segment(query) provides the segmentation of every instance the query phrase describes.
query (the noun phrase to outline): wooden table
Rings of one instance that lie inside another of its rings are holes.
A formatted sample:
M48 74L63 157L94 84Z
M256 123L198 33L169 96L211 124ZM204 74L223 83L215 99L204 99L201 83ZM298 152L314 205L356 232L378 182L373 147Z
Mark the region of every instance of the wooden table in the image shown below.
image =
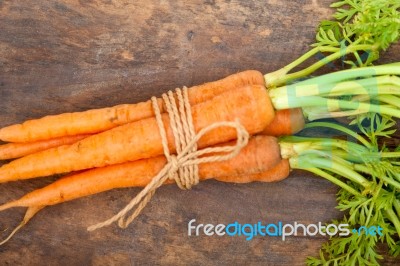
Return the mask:
M307 51L313 43L318 22L329 17L332 12L328 7L331 1L275 1L216 1L212 0L158 1L53 1L5 1L0 2L0 127L47 115L137 102L177 87L188 86L218 79L241 70L256 69L265 73L278 69ZM290 177L279 183L228 184L211 181L203 182L190 191L182 191L174 185L162 187L140 216L129 228L122 230L115 225L90 233L86 231L86 227L110 217L122 208L139 190L135 189L120 189L46 208L42 211L6 245L0 247L0 265L130 265L157 264L174 265L187 264L200 265L207 264L230 265L234 264L303 265L307 256L316 256L321 245L327 239L322 237L289 237L285 242L276 237L257 237L247 242L244 237L188 236L187 227L190 219L196 219L196 223L227 223L238 221L242 223L271 222L301 222L306 224L329 221L344 215L335 209L336 186L307 172L293 171ZM0 185L0 202L17 198L27 192L54 181L55 177ZM0 214L0 230L15 226L22 216L24 209L13 209ZM399 61L400 46L396 45L386 52L381 62ZM400 260L386 259L382 264L395 265Z

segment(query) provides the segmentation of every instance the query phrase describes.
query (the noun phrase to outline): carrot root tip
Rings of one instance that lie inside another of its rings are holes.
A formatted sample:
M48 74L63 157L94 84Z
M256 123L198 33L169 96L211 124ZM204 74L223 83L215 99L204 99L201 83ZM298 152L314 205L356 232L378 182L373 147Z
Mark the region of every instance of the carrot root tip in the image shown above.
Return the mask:
M10 208L15 207L17 206L14 204L14 201L10 201L12 202L8 202L4 204L0 205L0 211L3 211Z
M25 221L22 221L8 236L8 237L4 239L4 240L0 242L0 246L6 243L13 237L16 232L17 232L26 224ZM8 229L3 230L5 231Z
M0 246L8 242L23 226L27 224L30 219L38 212L43 208L45 207L43 206L31 206L30 208L29 206L24 217L20 224L2 241L0 242ZM2 231L4 232L8 229L6 229ZM7 208L12 207L14 206L10 206ZM5 205L7 205L6 203ZM5 209L7 209L6 207Z

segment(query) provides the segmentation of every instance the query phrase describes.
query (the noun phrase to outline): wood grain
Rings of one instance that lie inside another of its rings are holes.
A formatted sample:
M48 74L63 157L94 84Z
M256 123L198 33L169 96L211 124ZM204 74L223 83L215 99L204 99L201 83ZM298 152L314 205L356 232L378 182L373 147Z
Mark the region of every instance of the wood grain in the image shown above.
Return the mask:
M306 51L313 42L318 21L330 18L329 0L261 1L171 0L127 1L84 1L64 0L12 1L2 0L0 7L0 127L47 115L141 101L175 87L188 86L218 79L241 70L256 69L266 73L277 69L290 62ZM0 248L0 265L135 265L152 264L175 265L231 264L303 265L307 256L316 255L325 238L296 236L283 241L273 237L257 237L250 242L241 237L187 237L187 222L194 218L199 223L264 222L327 222L343 215L335 209L335 186L306 172L294 171L288 179L278 183L267 184L259 183L235 185L209 181L200 184L191 191L182 191L172 185L161 188L139 218L126 230L112 226L90 233L86 232L86 227L113 215L140 190L128 189L111 191L45 209L8 243ZM0 185L0 201L4 202L49 183L57 177L5 184ZM17 224L23 213L23 209L13 209L0 214L0 230ZM386 52L381 62L399 61L400 46L396 45ZM396 265L399 260L385 259L383 265Z

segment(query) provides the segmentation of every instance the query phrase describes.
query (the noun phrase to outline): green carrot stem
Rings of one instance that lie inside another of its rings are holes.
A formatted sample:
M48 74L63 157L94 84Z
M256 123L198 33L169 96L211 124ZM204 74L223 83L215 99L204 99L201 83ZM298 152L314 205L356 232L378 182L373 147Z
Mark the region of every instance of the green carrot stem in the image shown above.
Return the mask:
M296 96L300 97L317 95L320 96L328 96L330 97L346 95L368 95L371 97L381 94L400 95L400 78L396 76L384 75L382 76L377 76L355 80L338 82L339 83L328 83L308 85L301 85L294 84L274 89L279 93L286 94L285 90L296 90Z
M392 95L379 95L375 97L380 101L391 105L395 107L400 108L400 97Z
M396 199L395 199L393 203L393 205L397 213L397 217L400 217L400 200Z
M400 118L400 110L396 108L374 104L369 103L346 101L348 100L331 99L327 99L322 97L310 96L297 98L293 97L286 99L272 99L274 105L276 109L284 109L300 107L328 107L328 110L349 109L358 111L358 113L364 113L373 112L387 115L395 117ZM312 121L317 119L328 118L332 117L331 112L327 111L322 113L312 112L306 113L308 120Z
M361 155L368 153L368 149L364 147L359 144L348 141L338 139L314 138L307 138L295 136L288 136L281 139L279 143L282 157L285 158L307 154L317 154L325 157L329 157L342 158L351 161L362 162Z
M394 209L388 209L383 212L385 213L387 218L392 222L397 232L398 236L400 236L400 222L398 218L398 217L393 210Z
M359 144L345 140L329 138L315 138L295 136L289 136L281 139L281 142L288 142L292 145L296 147L298 145L302 145L305 143L310 143L302 149L297 149L298 152L301 152L305 150L305 148L320 149L332 151L336 148L355 153L363 153L367 152L367 149Z
M368 211L367 218L365 222L365 225L369 225L370 220L371 218L375 203L374 201L371 201L371 203L368 207Z
M335 150L334 152L335 156L339 157L352 163L362 163L364 162L362 158L359 154L354 154L346 151L340 150Z
M278 110L291 108L304 107L326 107L330 109L336 110L340 108L347 109L352 109L350 110L358 109L374 111L379 111L378 108L379 107L372 104L364 103L357 103L349 101L336 99L328 99L323 97L317 96L312 96L300 97L291 96L287 97L271 97L274 107Z
M320 47L316 47L307 52L291 63L287 65L284 67L282 68L284 69L288 72L301 64L313 56L319 53L324 52L330 52L334 53L339 51L340 49L339 47L335 47L319 46Z
M328 110L327 108L323 107L305 107L304 109L303 107L304 117L310 118L308 117L312 118L312 121L324 118L336 118L354 116L366 113L364 110L358 110L340 111L336 111Z
M273 89L271 89L269 93L271 97L290 97L321 96L332 97L346 95L367 95L371 97L381 94L389 94L391 95L400 94L400 78L396 76L383 75L381 76L376 76L369 78L331 83L318 83L306 84L298 83Z
M352 181L361 185L365 188L367 188L370 186L370 182L361 175L358 173L349 168L344 166L344 165L337 162L325 159L318 158L314 158L312 162L314 164L319 167L323 169L329 170L338 174Z
M354 52L353 54L355 57L359 66L361 66L363 63L361 58L358 52Z
M326 91L325 95L331 97L343 96L352 95L366 95L371 98L375 97L378 95L390 94L391 95L400 95L400 85L388 84L380 83L380 80L376 80L377 84L368 84L364 86L363 84L357 84L357 81L339 83L332 87L326 86L325 87L324 91ZM380 76L375 79L382 78L387 78L390 76ZM325 96L321 94L320 96Z
M316 175L320 176L335 184L344 189L350 193L356 196L361 196L361 193L360 193L342 181L336 178L328 173L327 172L315 167L303 167L298 164L297 159L299 158L294 157L289 159L289 162L292 169L296 169L305 170L315 174Z
M280 69L276 71L268 73L264 76L265 81L269 88L280 86L286 83L286 77L287 73L304 62L318 53L325 52L329 52L333 53L337 52L341 49L337 47L332 47L320 46L312 49L304 54L294 61Z
M308 128L323 127L332 129L337 130L346 134L352 137L357 140L365 146L365 147L370 148L371 146L371 144L364 138L354 131L348 128L341 125L336 124L327 122L314 122L310 123L306 123L305 128Z
M365 188L369 188L370 182L361 175L347 166L343 164L338 162L331 158L324 158L316 156L310 156L304 155L306 156L300 156L296 158L298 159L292 163L302 169L307 170L307 168L320 168L332 172L336 173L364 187Z
M358 78L365 77L369 77L385 75L400 75L400 62L395 63L387 64L383 65L359 68L344 70L331 73L319 76L295 83L296 86L322 84L333 84L338 83L342 81L351 80Z
M384 175L380 175L376 177L382 180L386 183L391 185L398 189L400 189L400 183L392 179L387 177ZM373 175L373 171L365 165L361 164L353 164L354 170L365 173L371 175Z
M379 155L380 157L385 158L400 158L400 152L380 152Z
M304 69L294 73L288 74L284 76L272 79L267 75L266 80L270 78L270 84L274 86L279 86L285 84L294 80L308 76L323 66L333 61L342 57L347 54L352 53L356 51L362 50L366 51L367 50L373 50L377 47L370 45L351 45L344 48L336 48L336 52L334 52L308 67ZM305 57L302 57L302 60L299 60L300 64L306 60ZM310 54L310 56L314 55L315 49L314 51L315 47ZM298 65L297 63L291 64L291 68ZM319 49L323 49L320 46ZM334 51L334 49L331 50Z

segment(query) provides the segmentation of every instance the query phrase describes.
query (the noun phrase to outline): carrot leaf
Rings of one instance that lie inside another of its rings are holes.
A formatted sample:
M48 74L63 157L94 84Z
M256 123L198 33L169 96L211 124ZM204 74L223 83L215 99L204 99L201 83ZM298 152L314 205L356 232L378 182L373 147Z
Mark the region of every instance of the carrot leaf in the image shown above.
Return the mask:
M270 87L277 87L307 77L323 66L328 65L332 68L339 68L333 62L340 59L341 63L341 68L349 68L369 66L380 57L380 51L385 51L390 45L396 42L400 39L400 5L398 0L344 0L332 4L331 7L335 9L334 20L325 20L320 23L316 35L316 42L312 45L313 49L293 62L279 70L265 75L266 84ZM317 57L318 61L303 69L293 73L288 73L305 62L312 57Z
M359 142L352 142L347 140L318 138L290 137L281 138L281 148L284 152L287 148L292 152L288 154L291 167L306 170L326 179L340 187L337 195L338 209L347 213L341 221L332 221L335 223L348 224L350 229L362 226L369 228L373 226L382 228L382 234L351 233L345 236L332 236L321 248L319 257L311 257L306 260L308 265L379 265L379 261L383 259L377 248L378 241L385 243L391 255L397 257L400 253L399 241L400 233L400 167L398 163L400 159L400 147L390 147L384 142L393 132L394 123L392 119L373 113L364 116L361 122L357 120L356 129L345 128L342 126L326 122L311 123L310 128L321 127L335 129L352 137ZM365 137L358 136L364 134Z

